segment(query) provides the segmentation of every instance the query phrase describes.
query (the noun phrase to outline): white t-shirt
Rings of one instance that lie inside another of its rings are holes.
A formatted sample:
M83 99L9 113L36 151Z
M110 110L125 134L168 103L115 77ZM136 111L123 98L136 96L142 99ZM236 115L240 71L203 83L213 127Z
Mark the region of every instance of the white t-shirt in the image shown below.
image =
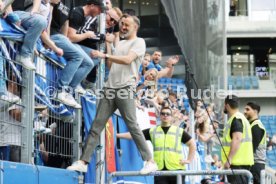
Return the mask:
M132 51L137 54L138 57L128 65L119 64L115 63L112 63L108 79L105 85L105 87L110 88L117 89L129 86L135 87L138 79L138 71L143 59L146 49L146 45L144 39L140 38L135 38L137 39L129 40L124 40L120 41L115 49L114 55L119 56L125 56L130 52L128 51Z

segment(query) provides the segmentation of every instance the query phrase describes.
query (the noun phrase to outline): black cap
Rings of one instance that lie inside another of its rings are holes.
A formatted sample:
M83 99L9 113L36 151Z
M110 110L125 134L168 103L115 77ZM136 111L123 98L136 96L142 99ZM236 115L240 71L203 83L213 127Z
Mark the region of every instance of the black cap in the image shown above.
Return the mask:
M102 0L86 0L86 4L93 4L97 6L101 6L100 7L102 11L107 10L109 9L105 6L104 5Z

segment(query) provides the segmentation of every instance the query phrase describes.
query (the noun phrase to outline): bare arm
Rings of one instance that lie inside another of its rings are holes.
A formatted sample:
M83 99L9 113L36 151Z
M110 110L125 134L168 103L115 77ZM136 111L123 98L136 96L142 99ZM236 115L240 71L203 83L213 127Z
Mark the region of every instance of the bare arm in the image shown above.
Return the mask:
M170 67L167 67L165 68L160 71L158 71L158 78L167 77L169 78L172 77L174 69L173 67L169 68Z
M194 140L192 139L191 139L185 144L188 146L189 150L188 156L186 160L182 160L181 159L180 164L184 165L185 164L190 164L193 160L195 155L196 149L196 145Z
M69 27L68 31L68 35L69 39L73 42L79 42L86 39L91 38L96 38L96 36L93 31L88 31L84 33L80 34L77 34L77 30L73 29L75 28Z
M41 0L33 0L33 7L31 11L31 14L39 12L40 7L41 3Z
M174 65L178 63L179 61L179 57L177 56L172 56L174 57L170 57L166 62L166 68L165 68L158 72L158 77L160 78L164 77L168 77L168 78L172 77L174 70Z
M130 52L125 56L120 56L110 55L108 59L109 62L120 64L127 65L132 64L130 63L138 57L136 53L132 51L128 51ZM92 55L95 57L105 58L106 54L103 53L99 51L95 50L93 52L92 50Z
M205 136L199 133L198 135L200 140L204 142L208 142L214 135L210 134L207 136Z
M120 133L116 134L116 137L119 138L123 139L127 139L131 140L132 138L131 134L128 132L126 133Z
M192 139L190 139L186 144L189 148L188 159L187 159L189 162L190 164L194 158L196 150L196 145L194 140Z
M106 45L107 53L111 55L111 44L110 43L106 43ZM111 60L110 62L109 59L107 59L106 62L108 68L110 69L112 64Z
M41 35L41 38L43 42L44 43L51 49L55 52L60 56L64 55L63 54L63 50L56 46L56 45L50 38L47 32L45 31L43 31Z

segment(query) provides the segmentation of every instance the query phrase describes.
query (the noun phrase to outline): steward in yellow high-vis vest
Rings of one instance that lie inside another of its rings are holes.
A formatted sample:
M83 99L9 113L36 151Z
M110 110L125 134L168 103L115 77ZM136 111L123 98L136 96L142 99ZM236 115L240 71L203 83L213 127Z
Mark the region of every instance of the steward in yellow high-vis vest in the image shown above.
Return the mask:
M175 126L171 124L172 120L172 110L168 107L162 107L160 114L161 125L146 129L142 131L146 140L150 140L153 146L154 160L157 164L159 170L185 170L185 165L191 163L194 157L196 149L196 146L194 141L189 134L185 132L181 127ZM177 183L175 176L154 176L154 183L157 184L163 183L164 184ZM131 135L128 133L121 133L117 134L117 138L131 139ZM186 159L182 151L183 147L182 149L183 144L187 145L189 151ZM185 176L181 176L184 183L185 181Z
M245 117L249 120L251 127L252 135L252 139L254 158L254 164L250 169L251 172L253 176L254 182L254 184L260 184L260 172L265 169L266 157L266 132L265 128L262 123L259 119L260 106L255 102L248 102L244 109L244 113Z
M224 150L226 154L222 153L222 162L225 163L227 162L226 156L228 156L231 148L231 144L232 140L230 133L232 122L234 118L241 120L243 127L242 139L240 145L240 146L236 153L231 159L231 165L236 165L238 166L243 165L250 166L254 164L253 147L252 142L252 138L251 127L248 121L242 113L238 112L236 112L228 121L224 129L224 131L222 143Z
M228 114L229 119L225 126L222 141L222 146L221 153L222 161L224 164L224 169L241 169L250 170L250 167L254 164L253 149L251 128L249 122L243 114L239 112L239 100L237 96L233 95L229 95L225 98L224 107L224 113ZM248 183L248 178L242 175L233 175L227 175L228 182L237 184L241 184Z
M157 164L158 168L158 170L163 170L164 166L169 170L184 170L186 165L180 164L180 160L184 159L183 158L182 146L181 139L183 133L183 129L179 127L174 126L170 126L170 127L167 133L165 134L161 126L157 126L150 129L150 135L153 147L154 155L154 159Z

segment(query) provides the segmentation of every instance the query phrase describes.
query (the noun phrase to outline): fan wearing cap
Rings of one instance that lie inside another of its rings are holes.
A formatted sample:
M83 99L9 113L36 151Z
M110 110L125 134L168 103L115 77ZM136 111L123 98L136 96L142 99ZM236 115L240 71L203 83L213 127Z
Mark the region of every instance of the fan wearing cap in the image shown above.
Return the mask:
M84 8L88 6L87 5L83 7L76 7L72 12L69 20L70 24L69 32L68 36L73 42L76 41L88 55L92 55L91 54L92 49L97 49L97 43L101 40L99 39L103 37L96 37L88 38L84 36L84 39L82 39L83 35L89 33L93 33L97 35L97 31L98 25L97 17L92 15L88 16L83 15L85 14L82 12L86 9ZM114 11L116 10L112 8L106 11L106 31L107 33L105 37L107 42L111 43L115 40L119 41L119 39L114 38L113 34L116 30L114 28L115 25L118 24L119 19L122 14L120 10L116 11ZM86 79L82 83L84 88L89 88L95 84L97 78L96 76L97 72L96 67L91 70ZM98 60L93 58L94 64L96 65L98 64ZM119 31L117 31L117 38L119 38ZM92 3L91 6L95 6ZM85 20L82 18L85 16ZM80 38L77 41L76 38Z
M82 28L85 24L87 18L92 17L92 19L96 19L96 16L100 14L104 9L104 7L103 3L99 0L90 0L88 1L87 1L85 6L79 6L74 8L71 13L69 19L69 23L68 36L71 41L75 43L78 43L86 39L92 38L96 38L95 32L90 30L86 30L85 32L78 32L78 30Z

